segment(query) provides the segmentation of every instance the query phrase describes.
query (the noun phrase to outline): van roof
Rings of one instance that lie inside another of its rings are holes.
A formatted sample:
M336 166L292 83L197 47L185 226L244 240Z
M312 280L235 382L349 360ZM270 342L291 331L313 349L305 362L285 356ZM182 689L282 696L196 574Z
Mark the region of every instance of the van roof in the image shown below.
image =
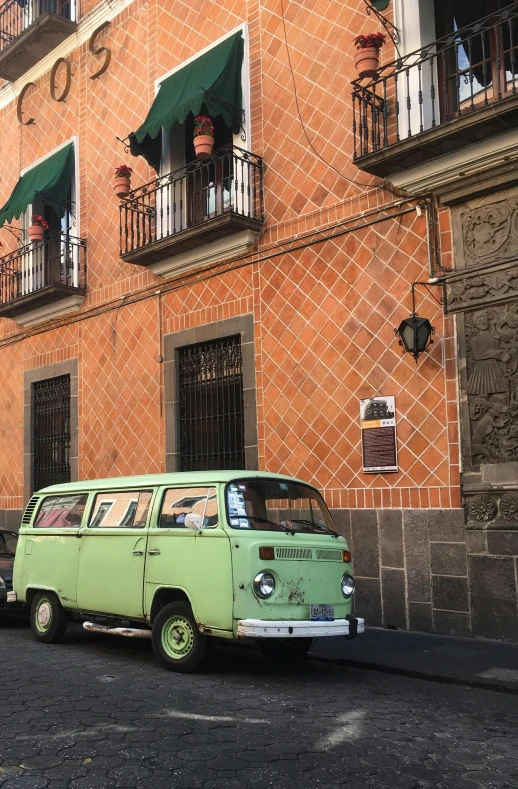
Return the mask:
M311 484L302 480L284 475L267 472L244 470L224 471L209 471L181 472L107 478L87 480L58 484L41 489L34 493L66 493L78 491L89 491L108 488L118 488L118 489L155 486L167 486L176 484L187 485L205 485L213 483L226 483L235 479L252 478L276 478L304 484Z

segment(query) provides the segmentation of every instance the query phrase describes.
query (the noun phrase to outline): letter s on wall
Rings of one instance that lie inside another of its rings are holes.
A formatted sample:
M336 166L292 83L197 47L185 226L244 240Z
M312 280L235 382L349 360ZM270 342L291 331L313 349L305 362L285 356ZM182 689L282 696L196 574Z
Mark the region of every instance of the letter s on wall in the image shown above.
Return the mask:
M112 50L104 46L98 47L96 45L96 40L99 34L108 27L110 26L110 22L106 21L94 30L89 40L89 51L96 56L105 53L105 58L104 62L100 68L90 76L90 79L94 79L99 78L108 68L111 60Z
M26 121L23 120L23 102L26 93L30 87L36 84L33 82L27 82L23 87L18 97L17 106L17 118L19 123L23 125L30 125L35 123L35 120L32 116Z

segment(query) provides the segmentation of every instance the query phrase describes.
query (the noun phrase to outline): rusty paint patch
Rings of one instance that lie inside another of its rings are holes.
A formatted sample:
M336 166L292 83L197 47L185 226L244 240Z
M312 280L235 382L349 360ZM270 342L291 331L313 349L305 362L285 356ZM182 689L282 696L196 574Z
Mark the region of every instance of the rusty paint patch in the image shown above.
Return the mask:
M304 603L304 593L300 586L303 582L303 578L301 577L298 579L293 579L287 582L286 587L287 597L288 603L297 605Z

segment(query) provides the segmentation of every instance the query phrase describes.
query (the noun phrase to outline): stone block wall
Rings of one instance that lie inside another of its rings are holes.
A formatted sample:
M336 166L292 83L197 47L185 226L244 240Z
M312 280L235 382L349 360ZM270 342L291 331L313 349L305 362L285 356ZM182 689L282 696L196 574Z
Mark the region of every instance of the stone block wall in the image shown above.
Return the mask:
M353 556L353 567L357 582L356 609L370 625L444 633L454 635L469 635L472 631L472 618L468 590L468 569L463 509L372 509L368 510L333 510L333 514L342 534L348 539Z

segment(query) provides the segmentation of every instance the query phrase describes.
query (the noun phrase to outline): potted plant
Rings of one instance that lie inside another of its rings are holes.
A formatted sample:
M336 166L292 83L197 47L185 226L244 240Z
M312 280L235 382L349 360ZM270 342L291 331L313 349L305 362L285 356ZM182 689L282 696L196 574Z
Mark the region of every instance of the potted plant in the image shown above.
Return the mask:
M214 128L210 117L202 115L198 115L194 120L194 140L193 140L196 157L201 160L208 160L211 156L214 143Z
M31 220L31 225L27 229L29 237L32 243L38 243L42 241L44 236L45 231L49 229L49 225L42 215L32 215Z
M355 63L360 79L367 78L373 79L377 76L379 65L379 51L387 39L383 33L373 33L375 34L359 35L353 40L357 48L355 56Z
M122 199L128 196L131 186L131 176L133 169L126 165L120 165L115 170L115 175L114 188L116 196Z

